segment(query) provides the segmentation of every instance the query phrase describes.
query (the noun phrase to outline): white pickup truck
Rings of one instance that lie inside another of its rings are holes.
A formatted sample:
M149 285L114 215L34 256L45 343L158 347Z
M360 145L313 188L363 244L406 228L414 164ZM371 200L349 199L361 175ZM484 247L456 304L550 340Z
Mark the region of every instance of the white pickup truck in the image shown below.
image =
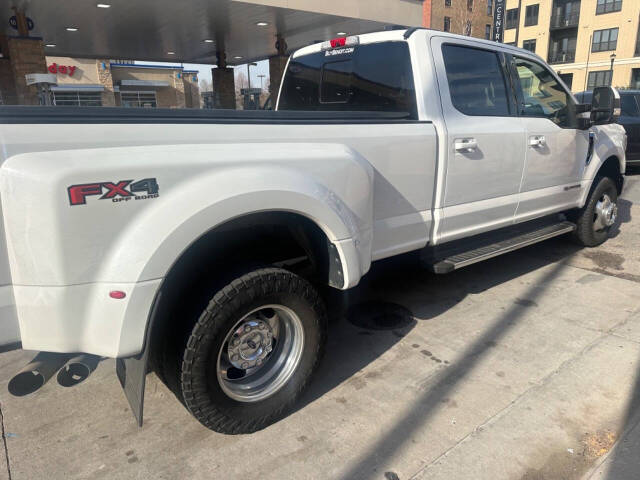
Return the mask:
M341 38L303 48L290 56L275 111L245 112L56 107L0 107L0 181L3 227L0 256L0 342L48 352L83 352L117 359L117 371L136 416L141 423L145 375L150 365L204 426L225 433L246 433L268 426L288 411L304 389L321 356L328 322L318 286L348 289L357 285L373 261L419 249L435 273L442 273L564 233L590 248L603 242L616 218L616 201L624 183L626 133L615 121L620 97L610 88L595 89L592 105L579 105L557 75L535 54L507 45L422 29L408 29Z

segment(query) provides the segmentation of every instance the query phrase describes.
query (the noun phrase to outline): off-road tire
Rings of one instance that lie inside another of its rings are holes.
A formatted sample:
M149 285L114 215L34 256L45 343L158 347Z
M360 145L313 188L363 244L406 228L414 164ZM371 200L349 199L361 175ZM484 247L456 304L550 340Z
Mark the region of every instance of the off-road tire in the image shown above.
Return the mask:
M580 245L588 247L594 247L602 244L607 240L610 228L606 228L598 231L594 230L594 219L596 204L605 192L615 204L617 200L617 188L614 180L608 177L600 177L595 179L585 206L576 213L573 219L576 224L576 228L572 236L573 241Z
M184 404L196 419L209 429L226 434L238 434L249 433L265 428L281 418L291 409L307 385L321 358L326 338L327 322L324 304L316 291L308 281L286 270L277 268L265 268L250 272L235 279L216 293L193 327L186 343L180 371L180 388ZM266 304L278 304L286 306L295 312L302 323L304 332L304 346L298 366L285 385L268 398L254 402L241 402L228 397L221 388L217 375L217 358L227 333L239 320L254 309Z

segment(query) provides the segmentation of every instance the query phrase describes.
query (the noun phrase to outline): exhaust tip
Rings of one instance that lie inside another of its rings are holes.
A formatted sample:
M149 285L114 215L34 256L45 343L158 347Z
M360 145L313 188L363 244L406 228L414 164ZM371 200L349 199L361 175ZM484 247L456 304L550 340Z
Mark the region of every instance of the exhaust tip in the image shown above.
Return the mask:
M64 387L72 387L82 382L88 378L92 371L89 366L79 362L72 363L69 363L59 370L57 377L58 384Z
M28 370L20 373L14 376L10 381L8 385L8 390L13 396L20 397L28 395L40 389L45 384L47 380L43 374L36 370Z

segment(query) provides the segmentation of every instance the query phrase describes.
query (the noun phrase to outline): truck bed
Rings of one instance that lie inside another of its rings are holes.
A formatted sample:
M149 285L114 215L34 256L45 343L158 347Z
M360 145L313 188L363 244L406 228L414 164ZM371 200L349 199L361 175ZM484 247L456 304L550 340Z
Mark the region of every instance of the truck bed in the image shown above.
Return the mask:
M114 357L139 353L148 312L156 288L176 258L197 238L228 219L256 211L302 212L324 227L330 240L353 249L355 259L344 277L343 287L352 286L367 270L371 261L425 246L430 231L437 142L436 128L430 121L415 121L406 113L365 112L250 111L0 106L0 192L5 233L0 240L0 295L0 344L17 340L16 309L20 327L19 338L25 348L53 351L80 351ZM91 185L112 185L117 193L120 184L156 184L155 191L123 201L123 195L72 200L70 189ZM107 294L109 289L128 291L125 301L113 302ZM3 238L8 246L1 251Z

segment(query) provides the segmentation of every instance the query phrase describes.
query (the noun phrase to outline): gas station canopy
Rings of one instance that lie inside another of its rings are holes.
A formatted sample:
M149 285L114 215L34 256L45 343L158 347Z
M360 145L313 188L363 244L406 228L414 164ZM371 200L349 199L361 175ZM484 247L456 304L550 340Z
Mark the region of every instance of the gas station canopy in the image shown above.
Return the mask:
M1 31L8 35L17 35L9 20L14 6L22 10L30 20L30 36L43 38L46 55L216 64L216 52L225 52L228 65L241 64L270 57L277 54L276 41L278 34L286 41L288 52L317 41L321 41L344 34L358 34L382 29L390 24L417 25L421 23L422 0L247 0L242 2L234 0L0 0L0 11L4 12L5 23Z

